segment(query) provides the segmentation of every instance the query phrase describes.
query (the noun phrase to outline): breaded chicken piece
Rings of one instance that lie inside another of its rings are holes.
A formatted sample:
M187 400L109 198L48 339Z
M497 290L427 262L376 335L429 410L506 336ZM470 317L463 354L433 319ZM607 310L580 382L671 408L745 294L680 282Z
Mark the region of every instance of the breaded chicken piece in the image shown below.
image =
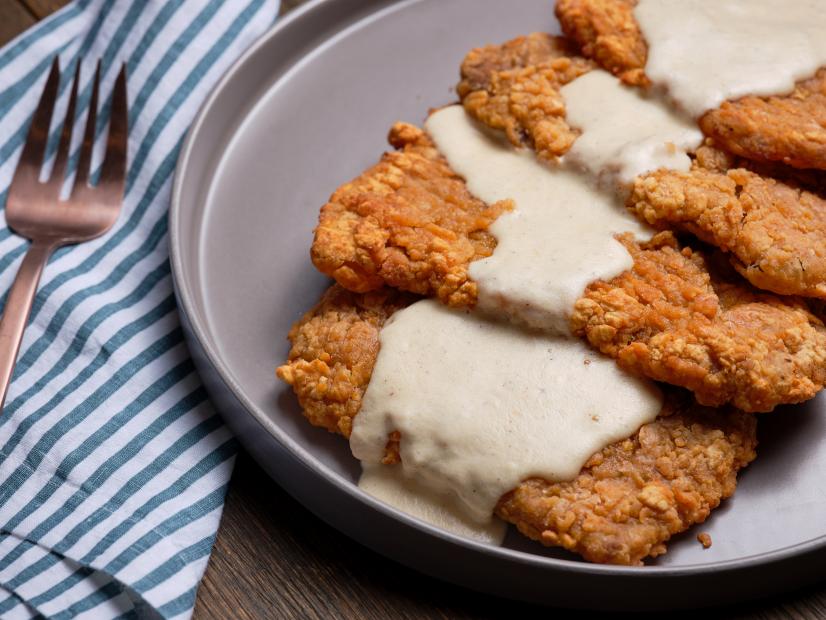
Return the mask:
M457 91L467 112L473 117L492 128L504 131L510 142L516 146L532 147L540 157L552 160L569 150L578 133L565 122L565 106L558 88L593 68L591 62L573 54L570 44L561 38L542 33L536 33L498 45L492 45L472 50L464 59L461 69L461 79Z
M672 170L660 170L637 178L627 202L628 209L655 228L685 230L730 254L733 266L756 287L782 294L810 296L826 299L826 201L816 194L770 178L764 178L740 167L724 173L698 169L686 173Z
M548 546L558 546L579 554L591 562L637 565L645 558L663 555L670 537L704 521L720 502L735 492L737 472L756 457L756 417L732 409L716 410L698 406L683 395L670 392L660 418L645 425L632 437L609 446L589 459L576 479L570 482L554 483L536 478L525 481L501 499L496 511L501 518L516 525L523 534Z
M598 64L618 77L624 82L631 85L646 86L650 83L644 72L647 56L647 46L632 11L638 0L557 0L555 12L564 34L575 42L586 57L594 59Z
M822 174L812 170L798 170L781 163L752 162L716 147L703 146L698 149L695 169L689 173L658 171L638 179L628 205L640 218L659 229L684 229L731 254L736 267L754 286L782 294L824 297L826 289L826 202L813 192L803 191L798 186L824 191L826 184ZM561 56L572 52L551 35L533 34L497 46L493 45L471 51L462 65L463 79L458 88L465 107L474 117L494 129L503 130L514 145L533 147L539 157L552 160L568 151L579 133L566 123L564 102L558 88L589 69L579 61ZM613 12L595 18L581 0L557 5L575 16L574 3L600 24L617 22L619 13ZM619 3L627 9L624 19L631 18L630 3ZM761 176L786 178L786 184ZM821 113L826 120L826 104ZM788 127L784 132L795 135Z
M571 322L574 332L586 338L598 350L617 359L620 366L631 372L690 389L702 405L719 406L729 403L748 412L766 412L783 403L797 403L811 398L826 384L826 328L800 299L760 293L726 274L700 252L678 245L672 234L664 231L647 244L639 245L627 234L621 239L634 258L634 267L611 280L593 282L576 303Z
M717 406L729 402L748 412L769 411L780 404L801 402L814 396L826 384L826 338L821 320L808 313L800 300L758 293L733 274L711 276L704 256L687 248L681 252L668 234L643 249L627 241L635 266L611 282L593 283L573 314L573 328L596 348L618 359L621 366L648 377L694 390L700 403ZM363 293L385 285L434 297L451 306L474 307L478 297L477 284L467 275L470 262L492 254L496 241L485 229L510 203L503 202L489 207L469 194L463 180L453 172L422 131L409 125L397 125L390 137L405 150L385 156L381 163L338 191L323 209L311 252L316 266L348 289ZM764 212L754 228L771 234L777 206L764 195L757 196ZM765 267L776 265L776 274L790 281L794 270L782 265L781 249L766 250ZM689 213L691 220L706 224L701 208L709 205L698 199L696 212ZM721 230L730 212L721 207L719 217L708 220ZM724 288L737 303L728 308L719 294ZM709 150L701 156L710 165L722 165ZM754 256L761 249L759 235L751 234ZM748 277L769 276L741 266ZM754 187L772 185L754 175ZM716 174L697 169L689 177ZM804 223L784 222L786 228ZM802 209L814 213L801 199Z
M826 69L821 69L814 77L798 82L790 95L765 97L749 96L733 101L724 102L718 109L706 113L700 120L700 126L704 133L735 154L755 161L783 163L796 168L826 170Z
M312 424L349 437L353 418L358 411L379 350L379 330L393 312L412 303L415 296L388 288L362 294L352 293L335 284L325 292L318 304L304 315L291 329L288 337L292 344L287 363L279 367L276 372L278 377L293 387L304 413Z
M700 120L700 126L704 132L733 153L756 161L777 162L800 168L826 169L826 69L822 69L814 77L798 82L793 92L785 95L764 97L750 96L724 103L717 109L707 112ZM629 84L647 86L649 81L644 72L647 56L647 46L632 11L637 0L558 0L555 11L564 33L581 47L582 53Z
M577 303L572 318L572 329L601 351L618 359L620 365L641 375L690 389L702 404L717 406L729 402L748 412L766 412L781 404L801 402L813 397L826 384L826 336L823 325L797 298L782 298L757 292L734 275L712 271L703 254L679 248L671 235L664 233L643 248L626 239L625 243L635 260L634 268L611 281L593 283ZM490 238L484 254L472 253L472 236L435 234L427 219L432 203L395 200L374 201L375 193L348 188L347 197L354 203L381 202L380 215L363 217L326 205L313 247L313 256L341 256L341 247L355 247L363 241L366 229L382 240L397 234L399 239L427 239L411 255L414 260L396 263L397 271L380 270L378 283L346 277L338 279L343 286L360 291L385 284L438 297L448 305L473 307L477 299L477 285L468 275L469 262L492 252L494 242L487 231L482 238ZM457 201L442 193L439 209L442 223L450 219L451 205L460 205L468 193L461 179L451 177L451 191L460 193ZM445 265L461 277L447 280ZM485 212L484 204L471 198L479 212ZM439 162L439 169L451 174L446 162ZM459 206L454 221L466 215ZM771 222L771 217L764 217L764 225ZM421 174L433 174L428 167ZM348 231L353 216L357 220ZM459 289L449 284L461 282ZM726 211L719 218L725 222Z
M464 99L470 92L488 89L495 75L502 72L541 64L568 57L578 56L576 47L563 37L539 32L517 37L503 44L492 44L472 49L465 57L461 66L461 81L457 87L457 93Z
M612 444L591 458L574 481L554 484L540 479L529 479L501 499L495 513L545 545L563 547L597 563L640 564L643 558L662 554L670 536L706 519L712 509L734 492L737 471L755 458L756 418L733 410L712 412L694 405L686 393L670 391L662 415L629 439ZM315 308L306 314L289 333L293 345L288 363L278 369L278 375L294 388L310 422L349 437L353 417L357 414L378 353L378 332L385 319L412 298L398 297L386 290L366 295L350 293L334 285ZM394 432L388 440L386 463L399 462L399 434Z
M486 228L504 211L511 208L510 201L487 205L470 194L463 180L454 173L423 131L411 125L398 123L390 130L389 141L398 151L385 154L379 163L337 190L322 208L311 251L312 262L321 272L332 277L346 288L358 292L376 290L386 285L416 293L435 296L449 305L469 305L476 297L476 284L468 280L467 267L471 261L491 255L497 242Z

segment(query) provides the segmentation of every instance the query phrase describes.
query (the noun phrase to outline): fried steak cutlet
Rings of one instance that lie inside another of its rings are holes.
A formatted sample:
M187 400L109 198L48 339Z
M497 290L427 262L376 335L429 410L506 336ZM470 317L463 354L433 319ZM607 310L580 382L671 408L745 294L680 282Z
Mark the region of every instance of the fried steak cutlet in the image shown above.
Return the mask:
M622 366L637 373L695 391L701 404L718 405L730 402L748 412L769 411L779 404L796 403L812 397L826 384L826 331L820 320L808 312L801 301L757 292L733 274L712 274L703 253L678 248L672 236L662 235L643 248L625 241L636 262L633 269L610 281L594 283L577 305L571 325L597 349L616 358ZM462 179L455 175L421 130L408 125L396 125L391 135L402 148L399 159L386 155L382 162L336 192L331 202L323 207L311 254L317 267L351 291L363 292L388 286L435 297L452 306L474 307L477 299L477 285L468 275L469 262L490 255L496 243L486 227L510 205L501 202L489 207L470 195Z
M461 80L456 89L466 111L473 117L491 128L504 131L509 141L517 147L526 146L534 149L538 156L551 161L568 151L578 134L565 121L565 107L559 88L593 68L592 62L575 55L571 45L564 39L541 33L534 33L510 41L502 45L490 45L472 50L465 58L461 67Z
M632 12L637 0L557 0L555 12L564 34L579 46L583 55L594 60L602 67L614 74L627 84L639 86L648 86L649 82L644 70L647 58L647 45Z
M793 92L785 95L764 97L750 96L723 103L719 108L708 112L700 119L700 128L719 144L736 154L756 161L779 162L798 168L826 169L826 68L812 77L798 82ZM595 60L601 66L631 85L647 86L649 82L644 72L647 56L647 46L632 11L637 0L558 0L555 11L564 33L579 45L584 55Z
M700 120L700 126L704 133L732 152L740 156L758 161L782 163L796 168L826 170L826 69L820 69L814 77L798 82L790 95L765 97L749 96L737 100L724 102L718 109L706 113Z
M549 546L559 546L579 554L591 562L637 565L645 558L663 555L670 537L706 520L712 510L735 492L737 472L756 458L756 418L735 410L718 410L701 407L680 395L672 394L657 420L643 426L632 438L610 445L588 460L576 480L556 484L536 478L525 481L499 501L495 514L514 525L524 534Z
M643 559L665 553L665 542L673 535L705 520L713 508L734 492L737 472L755 458L756 418L732 409L713 411L700 407L682 392L672 392L658 420L643 426L635 436L611 445L592 457L575 480L556 484L537 478L527 480L500 500L495 513L544 545L566 548L593 562L640 565ZM412 297L385 289L365 295L349 292L336 285L290 331L291 349L288 362L277 370L278 376L293 387L310 422L347 437L368 384L379 349L378 334L384 322L394 312L412 301ZM386 463L398 462L399 435L395 432L388 440Z
M425 133L412 125L397 122L390 131L389 141L398 150L384 154L380 162L352 181L340 187L322 208L311 251L311 258L317 268L350 290L364 292L379 289L383 284L424 295L431 295L450 305L469 305L476 297L476 284L468 280L467 267L471 261L492 255L496 242L487 229L497 216L512 206L509 201L488 205L471 195L462 179L453 172Z
M277 369L277 376L292 386L305 415L312 424L349 437L353 418L358 411L379 349L379 330L392 313L412 303L416 297L388 287L362 294L353 293L335 284L326 291L316 306L309 311L291 329L288 336L292 344L287 363Z
M697 154L698 165L689 173L661 170L638 178L627 205L639 218L660 229L683 229L731 254L734 266L756 287L783 294L823 297L826 293L826 202L814 190L822 193L826 186L819 172L793 169L781 164L758 164L731 155L715 147L701 146ZM573 58L564 63L560 55L571 51L550 35L535 34L471 51L462 65L462 80L458 88L465 107L474 117L494 129L504 130L513 144L536 147L539 158L552 159L567 152L578 133L567 125L560 87L589 69ZM528 121L515 112L527 98L534 103ZM542 74L543 89L531 89L536 75ZM614 13L608 12L613 21L619 19ZM540 135L535 133L538 127L544 127ZM534 66L519 63L539 63Z
M685 230L728 253L735 268L756 287L782 294L826 298L826 201L817 194L788 183L764 177L741 167L723 172L698 169L686 172L662 169L637 178L627 202L627 207L641 219L659 229Z
M628 234L620 238L634 258L634 267L611 280L593 282L576 303L572 317L572 329L600 351L617 359L620 366L637 374L690 389L702 405L719 406L728 403L749 412L769 412L778 404L802 402L813 397L826 383L826 328L801 299L760 293L726 272L726 265L688 247L680 247L672 233L664 231L645 244L637 244Z

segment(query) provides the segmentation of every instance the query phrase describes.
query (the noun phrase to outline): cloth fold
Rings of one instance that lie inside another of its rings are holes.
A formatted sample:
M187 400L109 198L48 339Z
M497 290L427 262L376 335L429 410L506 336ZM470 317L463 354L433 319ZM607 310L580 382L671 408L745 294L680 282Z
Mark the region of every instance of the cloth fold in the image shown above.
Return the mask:
M70 172L75 168L97 60L101 59L103 103L98 117L95 167L99 165L106 136L111 88L123 62L127 64L130 111L129 173L123 210L113 230L100 239L58 251L45 269L0 423L0 618L189 617L217 530L236 448L235 441L210 405L184 345L172 289L167 244L167 215L173 174L181 143L202 101L234 60L275 22L279 0L77 0L0 49L0 206L5 204L8 187L53 57L59 55L63 74L55 117L62 120L77 62L82 71ZM0 291L8 289L29 243L11 232L0 217ZM45 167L56 151L60 128L54 122Z

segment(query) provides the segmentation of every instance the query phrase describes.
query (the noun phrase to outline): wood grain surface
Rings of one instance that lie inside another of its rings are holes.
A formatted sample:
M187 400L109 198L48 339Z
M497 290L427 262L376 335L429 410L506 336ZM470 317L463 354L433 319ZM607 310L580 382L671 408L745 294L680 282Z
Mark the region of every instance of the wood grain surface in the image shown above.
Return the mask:
M22 3L15 1L4 0L0 2L0 45L4 44L10 40L16 35L36 22L36 16L28 10Z
M362 620L569 617L571 612L558 612L515 603L451 586L411 571L356 544L318 520L282 490L243 452L238 458L215 548L199 594L194 616L197 620L254 619ZM732 618L740 620L826 619L826 584L767 600L701 612L703 618ZM66 0L0 0L0 45L62 5ZM282 13L290 10L305 0L282 0ZM697 618L698 612L669 614L669 618Z

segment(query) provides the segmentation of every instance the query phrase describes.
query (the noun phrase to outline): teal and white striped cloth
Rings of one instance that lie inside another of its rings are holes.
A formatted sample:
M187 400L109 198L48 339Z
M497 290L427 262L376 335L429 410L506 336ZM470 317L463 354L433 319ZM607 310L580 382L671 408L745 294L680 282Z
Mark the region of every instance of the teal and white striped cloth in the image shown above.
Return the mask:
M123 61L128 64L130 113L129 174L123 210L114 230L99 240L58 251L44 273L0 425L0 618L189 617L216 533L237 445L211 407L182 340L168 263L167 214L171 184L180 145L201 103L232 62L276 20L279 0L77 0L0 50L0 205L5 204L6 193L28 126L54 55L59 53L64 75L58 115L64 110L75 65L80 60L83 72L77 115L85 119L95 62L102 59L103 94L108 94ZM7 291L28 243L0 224L0 291ZM98 125L99 147L106 136L106 103Z

